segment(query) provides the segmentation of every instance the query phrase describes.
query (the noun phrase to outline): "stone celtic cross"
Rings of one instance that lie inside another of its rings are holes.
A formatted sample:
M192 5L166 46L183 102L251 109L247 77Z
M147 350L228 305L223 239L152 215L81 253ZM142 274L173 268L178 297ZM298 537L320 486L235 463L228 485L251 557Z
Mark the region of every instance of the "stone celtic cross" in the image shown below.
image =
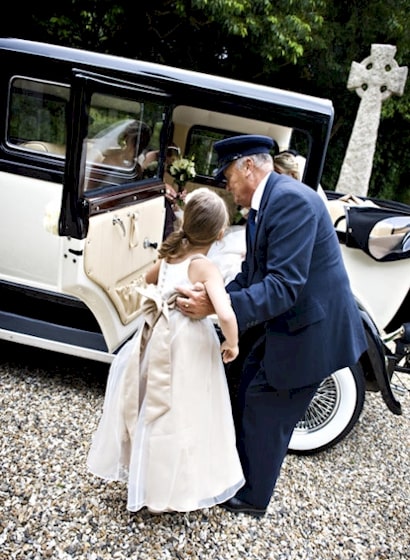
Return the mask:
M399 67L394 58L396 47L391 45L373 44L371 48L371 55L359 63L353 62L350 71L347 86L348 90L355 90L361 99L357 115L342 166L335 192L350 193L360 196L366 196L370 180L380 118L382 102L392 95L402 96L407 77L407 67Z

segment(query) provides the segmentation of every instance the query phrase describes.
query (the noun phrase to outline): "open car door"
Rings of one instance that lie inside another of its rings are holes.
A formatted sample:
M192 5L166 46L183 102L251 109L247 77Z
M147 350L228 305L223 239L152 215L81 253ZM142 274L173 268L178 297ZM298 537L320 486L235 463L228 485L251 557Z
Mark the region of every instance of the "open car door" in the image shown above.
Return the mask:
M59 224L59 234L64 237L61 273L61 290L78 298L88 306L98 322L110 353L116 350L134 331L133 323L139 311L139 299L136 288L144 282L143 275L157 258L157 248L162 241L165 215L164 202L164 185L155 173L153 177L146 177L139 158L144 150L154 147L163 153L167 134L168 118L168 98L164 92L137 88L133 85L78 71L74 72L68 112L71 118L67 133L66 167ZM134 159L120 159L130 124L133 128L136 151ZM143 133L149 130L148 142ZM160 156L158 170L162 165Z

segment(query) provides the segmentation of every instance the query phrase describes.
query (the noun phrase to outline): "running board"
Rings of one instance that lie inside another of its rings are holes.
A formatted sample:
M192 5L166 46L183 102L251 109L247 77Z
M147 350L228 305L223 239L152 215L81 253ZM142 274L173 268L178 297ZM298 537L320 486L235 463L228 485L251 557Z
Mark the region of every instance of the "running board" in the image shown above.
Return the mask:
M65 354L101 362L109 363L114 359L114 354L110 354L107 349L103 336L99 333L91 332L28 318L5 312L0 312L0 339L21 344Z

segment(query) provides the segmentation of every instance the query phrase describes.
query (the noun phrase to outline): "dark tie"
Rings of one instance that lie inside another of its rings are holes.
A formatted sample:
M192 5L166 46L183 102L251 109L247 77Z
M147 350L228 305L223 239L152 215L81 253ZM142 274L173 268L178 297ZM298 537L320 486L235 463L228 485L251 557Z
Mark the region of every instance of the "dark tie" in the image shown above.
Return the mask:
M253 245L255 236L256 224L255 217L256 219L257 212L254 208L250 208L247 220L250 237L251 245Z

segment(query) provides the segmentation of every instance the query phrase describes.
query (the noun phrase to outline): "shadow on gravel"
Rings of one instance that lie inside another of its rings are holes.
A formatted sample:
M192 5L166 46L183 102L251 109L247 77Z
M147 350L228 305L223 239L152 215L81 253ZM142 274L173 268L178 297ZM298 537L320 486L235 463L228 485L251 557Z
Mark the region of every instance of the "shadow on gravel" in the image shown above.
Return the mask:
M109 368L109 364L84 359L72 356L5 341L0 341L0 369L12 372L15 376L48 377L63 384L75 385L105 389Z

